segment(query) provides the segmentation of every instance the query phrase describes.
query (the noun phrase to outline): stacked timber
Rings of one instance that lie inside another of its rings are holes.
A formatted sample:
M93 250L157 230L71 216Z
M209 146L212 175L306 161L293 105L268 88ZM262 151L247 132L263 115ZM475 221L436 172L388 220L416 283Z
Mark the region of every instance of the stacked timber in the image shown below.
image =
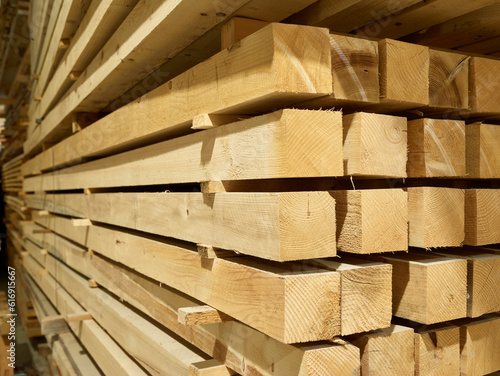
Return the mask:
M32 29L31 69L37 76L32 85L24 155L5 166L4 174L18 167L22 180L22 211L30 213L8 237L18 242L12 260L22 272L22 283L57 362L68 374L151 375L482 375L500 370L500 252L494 244L500 243L500 132L499 82L490 73L500 71L500 60L415 43L413 33L481 8L477 3L459 11L443 0L434 2L452 13L426 20L435 8L405 0L408 12L393 11L386 32L400 33L390 22L399 19L405 34L366 38L378 6L371 1L334 2L241 0L233 3L205 1L160 2L102 1L33 2L32 12L46 13L45 33ZM368 15L361 27L355 27L360 13ZM422 21L416 26L406 25L407 17ZM484 0L482 7L497 5Z

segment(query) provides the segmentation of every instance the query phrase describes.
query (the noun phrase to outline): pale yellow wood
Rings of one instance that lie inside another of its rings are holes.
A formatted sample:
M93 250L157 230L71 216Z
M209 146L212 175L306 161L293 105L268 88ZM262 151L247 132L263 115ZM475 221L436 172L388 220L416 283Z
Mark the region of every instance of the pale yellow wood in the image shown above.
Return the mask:
M89 289L86 285L86 280L60 262L54 259L50 266L52 276L57 276L57 283L69 293L112 337L132 357L142 365L150 374L160 376L167 372L172 375L186 375L190 364L205 359L180 342L119 302L101 289ZM87 322L93 322L93 320L86 320L73 323L77 325Z
M335 235L335 199L327 192L231 193L210 194L194 193L136 193L108 194L104 193L88 195L80 194L36 196L27 196L26 200L30 207L49 207L56 212L63 214L69 212L81 212L92 221L102 222L212 246L277 261L286 261L319 257L336 256Z
M244 38L266 26L268 22L258 20L250 19L239 17L232 17L227 23L223 25L221 32L221 49L223 50L231 47L237 43Z
M87 375L96 375L101 372L91 359L87 352L78 341L72 332L60 333L56 340L52 342L52 355L57 364L58 368L63 376L71 376L76 374Z
M205 114L201 114L194 117L192 123L191 129L196 130L201 130L210 129L219 126L231 123L236 122L245 118L245 116L233 115L225 115Z
M491 59L476 57L471 57L470 62L470 107L473 112L492 112L497 113L500 111L498 107L500 102L500 84L497 76L500 74L500 61Z
M415 376L455 376L460 374L460 330L457 326L446 325L438 328L418 330L415 331Z
M65 318L67 322L70 322L90 320L92 319L92 316L88 313L74 313L72 314L67 314Z
M363 254L407 250L408 248L408 194L400 189L378 189L376 190L354 190L350 191L340 190L331 191L330 194L335 198L337 222L337 248L342 251L352 253L359 253Z
M134 185L163 184L225 180L329 176L342 176L341 116L340 112L299 110L287 109L174 139L44 175L24 179L24 191L95 188Z
M72 219L72 222L74 226L82 226L86 227L87 226L91 226L92 224L92 222L88 219Z
M198 254L202 257L206 259L212 259L220 257L232 257L237 255L237 253L230 251L218 249L208 245L201 244L197 244L197 248Z
M500 243L500 228L499 224L500 218L500 189L467 189L465 192L465 240L464 244L471 245L483 245Z
M426 118L414 120L408 122L408 160L407 169L408 177L418 178L419 177L460 177L466 175L465 128L465 121Z
M341 328L342 336L382 328L389 327L391 320L391 313L392 293L391 289L392 279L392 269L389 264L343 256L340 261L320 260L314 260L312 264L341 273Z
M469 88L468 59L466 55L449 52L430 49L429 52L430 57L429 68L429 106L434 107L440 107L458 109L469 109Z
M105 373L135 376L146 375L146 373L132 361L129 357L94 320L89 320L81 322L71 323L69 325L73 332L85 347L94 360ZM40 276L37 271L42 267L31 258L27 258L24 264L26 269L49 299L63 316L69 313L77 313L83 311L78 302L69 295L50 274Z
M103 255L128 266L194 297L263 332L284 342L302 342L323 339L328 339L340 334L340 276L337 272L300 264L268 264L245 257L230 258L204 259L196 252L179 245L165 243L118 231L114 231L96 225L89 228L73 227L68 219L40 217L36 220L64 236L85 245ZM98 271L88 270L82 253L80 260L66 256L67 261L72 268L90 275ZM387 270L372 274L374 279L379 278L380 273L385 276L380 283L386 288L366 296L370 303L372 297L387 297ZM380 319L377 313L371 318L362 319L370 325L378 325ZM99 278L93 275L95 280L106 287L105 278L108 273L102 270L99 275L104 277ZM370 312L378 312L389 305L372 305ZM353 300L359 304L366 302L363 294ZM144 249L149 249L142 256L138 257L135 252ZM353 320L362 317L356 312ZM391 317L381 315L383 321ZM127 249L126 253L122 253L123 246ZM242 281L241 275L249 276ZM130 260L127 255L134 255ZM217 286L224 286L223 290Z
M69 88L72 83L71 76L71 71L83 71L105 43L110 34L112 34L130 12L138 0L106 0L96 1L94 0L90 5L78 28L66 53L57 68L52 79L48 82L44 92L44 97L39 106L34 107L30 107L30 116L31 120L40 118L45 115L47 111L62 95ZM31 132L34 127L34 123L31 123L29 130Z
M444 257L428 253L424 254L410 253L401 255L387 256L380 256L383 260L393 266L393 315L424 324L431 324L467 317L467 261L460 258Z
M219 323L234 320L231 317L209 306L196 306L194 307L187 307L179 308L178 313L178 321L182 324L188 326L197 325L201 325Z
M189 366L189 376L226 376L235 375L235 372L227 368L224 364L219 361L214 359L210 359L202 362L194 363Z
M392 104L398 109L406 109L429 104L429 70L430 56L428 47L388 39L384 39L379 42L380 69L380 87L381 101Z
M415 371L414 362L414 332L412 328L392 324L389 328L377 330L361 336L356 336L352 338L347 337L354 345L360 348L361 354L361 376L387 375L398 376L413 376Z
M500 317L496 316L487 317L486 319L471 322L460 327L461 355L461 376L478 376L488 374L500 370L500 349L498 345L500 342Z
M219 181L217 181L211 180L213 181L201 182L200 187L201 192L204 193L219 193L226 192L226 189L223 182Z
M500 284L500 255L488 253L481 248L471 247L464 247L460 249L452 249L441 250L438 252L455 257L460 257L465 259L468 263L467 288L468 292L467 307L467 316L472 318L481 316L485 314L500 311L500 294L498 294L498 287Z
M227 61L223 68L211 60L190 70L184 74L143 96L140 101L136 101L114 112L107 120L111 124L120 125L120 131L106 130L107 135L93 146L93 151L86 149L87 154L138 142L137 138L153 138L156 133L166 134L189 128L192 118L201 113L238 113L246 107L245 113L256 110L256 102L260 102L259 111L266 110L331 93L330 55L327 30L295 25L271 24L241 41L240 48L221 51L218 60ZM44 142L61 139L67 133L66 122L72 111L96 111L93 106L85 105L84 99L90 94L93 101L108 100L110 91L115 90L122 84L130 85L130 74L124 66L137 67L147 63L151 66L152 53L172 55L179 51L165 46L165 26L169 32L185 36L169 39L175 45L186 43L186 35L190 35L182 27L172 28L168 20L182 10L183 6L172 9L173 3L163 3L156 11L154 19L147 18L147 28L154 28L159 21L162 27L157 27L148 35L142 27L137 32L140 36L116 49L115 39L126 37L117 31L103 49L104 53L97 56L87 69L88 74L82 76L75 82L74 89L64 97L34 130L24 145L26 154L34 154ZM152 48L148 54L142 54L142 49L132 49L127 53L127 48L144 39L143 48L148 44L155 45L162 42L161 48ZM109 70L101 68L104 59L107 68L119 63L123 68L109 74ZM207 86L212 90L213 82L217 82L217 91L205 96ZM185 103L197 103L181 110L173 111L181 103ZM117 119L124 116L127 120L130 131ZM189 14L182 12L183 23L187 24ZM163 115L166 111L170 113L167 125ZM107 88L96 93L96 85ZM192 17L204 19L198 11ZM203 32L201 27L191 28L195 32ZM95 81L92 73L102 74ZM147 114L149 121L145 123L142 116ZM127 54L136 57L132 60L125 58ZM163 100L166 95L171 97L169 101ZM99 134L106 128L100 125ZM134 10L128 17L136 17ZM206 97L205 101L200 101L201 96ZM117 93L124 92L122 87ZM199 81L208 83L200 85ZM237 5L232 3L226 7Z
M467 176L470 178L500 178L500 125L478 123L466 124L466 162Z
M407 188L408 196L409 228L409 246L424 248L435 247L446 247L459 246L463 244L465 236L464 227L464 217L465 195L464 190L449 188L423 187Z
M344 164L344 175L353 175L406 177L407 145L407 122L405 118L385 115L365 113L361 112L343 116Z

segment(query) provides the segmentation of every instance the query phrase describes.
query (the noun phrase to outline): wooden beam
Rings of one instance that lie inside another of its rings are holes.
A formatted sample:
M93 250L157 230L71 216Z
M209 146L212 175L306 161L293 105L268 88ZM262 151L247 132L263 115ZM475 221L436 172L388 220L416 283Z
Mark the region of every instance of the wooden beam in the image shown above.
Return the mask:
M460 327L461 355L461 374L465 376L474 375L484 375L500 370L500 358L498 355L498 343L500 336L500 317L496 316L487 316L482 320L471 321Z
M459 258L443 257L428 253L423 254L409 253L409 254L389 256L380 256L383 261L389 263L393 266L393 315L427 325L465 317L467 316L467 261Z
M496 293L497 287L500 283L500 255L492 254L482 250L482 248L470 247L465 247L458 249L451 248L439 251L440 253L454 257L459 257L467 260L468 270L468 274L467 291L468 295L467 304L467 316L472 318L481 316L485 314L500 311L500 296Z
M232 17L227 23L223 25L221 32L221 49L223 50L231 47L240 41L244 38L250 35L264 27L267 26L268 22L253 19L249 19L240 17Z
M182 324L188 326L197 325L201 325L218 323L235 320L233 318L209 306L203 306L187 307L179 308L178 313L178 321Z
M435 119L425 118L409 121L408 124L408 162L407 167L408 177L414 178L429 177L460 177L466 175L466 144L465 131L466 127L464 121L455 120Z
M61 373L88 375L97 374L102 371L98 369L98 367L94 362L85 349L76 338L72 332L66 332L58 335L56 340L52 341L52 355L57 364L57 366L61 371Z
M119 226L203 244L278 261L286 261L319 257L328 257L336 255L335 238L335 201L328 192L296 192L292 193L224 193L208 195L199 193L137 193L46 196L46 200L38 205L54 205L54 211L59 213L65 209L58 210L56 206L67 207L66 211L84 212L90 220ZM28 197L30 207L37 205Z
M100 155L149 141L158 137L188 132L193 118L201 113L236 114L251 114L270 110L309 99L329 94L332 87L330 53L327 30L293 25L272 24L242 40L239 48L222 51L211 60L200 64L142 97L140 105L135 101L117 110L92 126L60 143L53 160L46 168L67 163L89 155ZM36 128L25 145L26 154L31 154L40 145L58 132L58 125L73 111L86 111L82 106L70 105L79 101L75 95L70 95L49 113L42 124ZM178 107L177 103L188 103L195 100L198 106ZM163 114L166 110L171 114L166 124ZM204 77L203 83L193 81L193 77ZM88 143L89 136L98 136L97 141ZM222 65L228 67L223 72L215 68ZM151 120L145 125L143 121L145 115ZM211 96L200 96L210 89ZM255 79L248 82L250 71ZM69 149L65 149L68 143L75 145ZM212 82L218 82L215 92ZM301 68L297 71L297 58ZM294 53L282 53L283 49ZM164 35L157 40L165 40ZM310 47L314 39L314 48Z
M434 328L415 329L415 376L435 376L439 375L448 376L452 376L460 374L460 328L447 324Z
M174 29L170 27L171 18L179 17L177 13L182 12L182 19L188 24L188 13L182 6L170 9L170 5L164 4L165 10L155 9L156 15L152 21L142 9L141 3L130 13L129 18L135 19L137 11L147 26L138 29L136 38L129 38L119 42L120 51L116 51L117 39L129 37L130 30L115 33L103 48L103 55L108 57L106 70L101 69L101 53L94 59L87 69L87 74L76 81L73 90L60 101L46 117L40 126L33 130L25 145L25 154L32 154L38 150L42 142L60 140L66 133L65 122L71 112L80 111L93 112L106 106L93 107L92 103L101 103L117 96L133 83L130 76L124 73L125 69L144 71L137 68L152 62L161 62L164 57L171 57L187 45L187 35L204 32L200 25L210 22L210 17L203 17L199 12L203 5L212 6L208 0L203 0L202 4L192 7L190 16L198 20L198 28L192 28L190 23L188 30L179 27ZM270 79L263 88L263 81L255 82L259 88L258 93L251 90L246 79L243 91L252 96L266 96L266 104L261 102L261 106L270 109L287 103L292 103L327 94L331 91L330 55L328 49L328 37L327 30L293 25L284 25L272 24L247 37L241 47L258 43L260 51L272 59L267 64L275 65L287 76L286 82L275 76L270 76L267 68L264 74ZM228 69L227 73L245 71L245 78L251 69L258 65L257 71L263 72L262 60L252 50L253 57ZM171 81L141 98L145 99L153 97L159 99L159 94L178 90ZM151 122L150 132L146 130L139 133L144 137L162 129L163 133L168 132L163 121L160 128ZM284 64L273 61L272 56L283 48L294 53L278 53ZM243 48L237 54L227 50L221 51L222 55L234 57L248 48ZM173 33L178 36L170 39L172 46L165 45L166 35ZM232 96L237 98L237 103L244 101L245 94L239 96L233 91ZM208 108L190 116L215 112ZM282 40L279 44L273 44L273 34ZM302 67L299 71L295 65L298 58ZM295 93L291 95L274 95L280 92ZM110 71L119 63L122 69ZM151 55L154 50L158 56L158 61ZM301 59L307 49L308 59ZM216 81L221 83L223 76L219 75ZM219 106L229 107L227 103L218 103ZM315 47L311 49L311 40L315 41ZM230 80L229 85L233 85L238 80ZM148 110L151 121L155 116ZM123 22L125 28L130 27L128 22ZM152 53L143 54L145 48ZM210 62L211 70L215 70L215 66ZM166 107L164 103L161 107L163 112ZM271 49L264 48L266 42ZM215 99L218 95L211 95L211 99ZM314 51L314 59L309 55ZM221 21L223 17L218 17L217 22ZM223 84L219 89L225 89ZM146 29L152 30L148 34ZM240 81L244 78L240 74ZM154 101L149 104L154 106Z
M415 371L414 362L414 329L398 325L391 325L389 328L376 330L367 334L359 335L347 338L351 343L360 348L361 356L361 375L371 376L380 374L389 375L413 376Z
M266 376L284 376L295 375L304 376L324 372L331 374L342 374L341 370L351 375L359 366L359 350L348 343L316 343L291 346L283 343L237 321L221 323L217 325L195 326L184 326L178 322L177 310L182 307L198 305L191 298L165 286L116 265L105 262L100 258L96 258L92 261L101 261L102 281L105 288L121 296L128 302L182 337L187 338L199 348L237 372L243 374L250 370ZM169 275L157 263L159 275ZM211 270L221 270L215 263ZM193 265L190 260L187 264ZM161 251L158 255L165 254ZM252 278L247 281L256 280ZM287 361L283 362L284 357Z
M496 125L479 123L466 124L466 162L467 176L470 178L500 178L500 125Z
M344 149L343 154L345 168L344 175L350 175L406 177L407 145L407 123L406 118L384 115L359 112L343 116Z
M473 112L491 112L496 113L500 112L499 108L500 98L500 84L497 78L500 73L500 61L486 58L472 57L470 60L470 76L469 80L470 92L470 107Z
M449 188L423 187L413 187L407 189L408 193L409 233L409 246L424 248L435 247L447 247L460 246L464 241L465 236L464 227L464 190Z
M377 189L375 190L355 190L351 191L337 190L329 192L335 198L337 223L337 246L338 250L351 253L373 253L408 250L408 194L401 189Z
M500 220L500 189L469 189L465 191L465 239L464 244L471 245L483 245L500 243L500 230L497 222Z
M380 89L381 101L390 105L399 110L429 105L429 72L430 56L428 47L388 39L384 39L379 42L380 66L379 65L380 74Z
M430 59L429 64L429 106L454 109L465 110L469 108L469 68L468 56L451 52L429 49L429 55Z
M24 180L24 191L32 191L112 187L133 185L165 184L208 181L213 180L232 180L295 177L339 176L343 174L341 136L342 121L340 112L297 110L288 109L226 125L217 128L170 140L95 161L39 176L29 177ZM123 174L125 168L129 173Z

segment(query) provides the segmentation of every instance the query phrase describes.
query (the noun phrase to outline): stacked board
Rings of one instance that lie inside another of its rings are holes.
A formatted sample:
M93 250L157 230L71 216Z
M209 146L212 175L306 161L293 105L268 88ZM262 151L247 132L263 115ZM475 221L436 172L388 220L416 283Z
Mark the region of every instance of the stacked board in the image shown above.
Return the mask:
M349 6L326 1L295 1L270 4L257 0L223 3L179 1L176 7L165 1L153 9L146 1L64 2L47 17L48 34L33 43L31 65L38 77L33 81L24 154L3 165L3 183L11 187L13 175L22 179L22 200L4 199L21 217L9 235L17 251L10 256L23 274L24 287L58 364L69 374L172 375L483 375L500 370L500 249L500 153L500 84L490 73L500 71L500 62L493 57L447 50L418 38L413 33L448 21L437 15L430 25L424 19L439 6L451 11L449 1L436 1L433 6L407 1L407 12L392 11L382 39L369 34L377 8L369 1L351 1ZM459 18L496 3L485 1L447 16ZM358 28L350 15L366 10L373 12ZM391 24L392 17L404 26L402 35ZM176 72L146 85L167 69ZM122 95L142 86L141 95ZM193 53L193 64L181 65ZM80 28L70 30L76 18Z

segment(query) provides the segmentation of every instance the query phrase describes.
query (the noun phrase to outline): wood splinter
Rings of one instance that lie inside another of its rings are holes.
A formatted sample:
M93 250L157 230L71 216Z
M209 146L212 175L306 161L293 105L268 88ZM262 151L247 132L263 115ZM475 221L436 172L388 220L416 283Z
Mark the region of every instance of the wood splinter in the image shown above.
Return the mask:
M235 122L248 118L248 116L233 115L217 114L208 114L206 113L198 115L193 118L192 125L191 129L196 130L202 130L209 129Z
M178 321L185 326L189 326L209 324L220 323L235 320L231 317L207 305L203 306L199 306L179 308L178 311Z
M226 192L226 190L223 182L219 180L212 180L214 181L209 181L201 182L200 188L202 193L208 194L211 193L221 193Z
M99 285L95 280L91 279L89 279L88 282L88 286L91 288L95 288L99 287Z

